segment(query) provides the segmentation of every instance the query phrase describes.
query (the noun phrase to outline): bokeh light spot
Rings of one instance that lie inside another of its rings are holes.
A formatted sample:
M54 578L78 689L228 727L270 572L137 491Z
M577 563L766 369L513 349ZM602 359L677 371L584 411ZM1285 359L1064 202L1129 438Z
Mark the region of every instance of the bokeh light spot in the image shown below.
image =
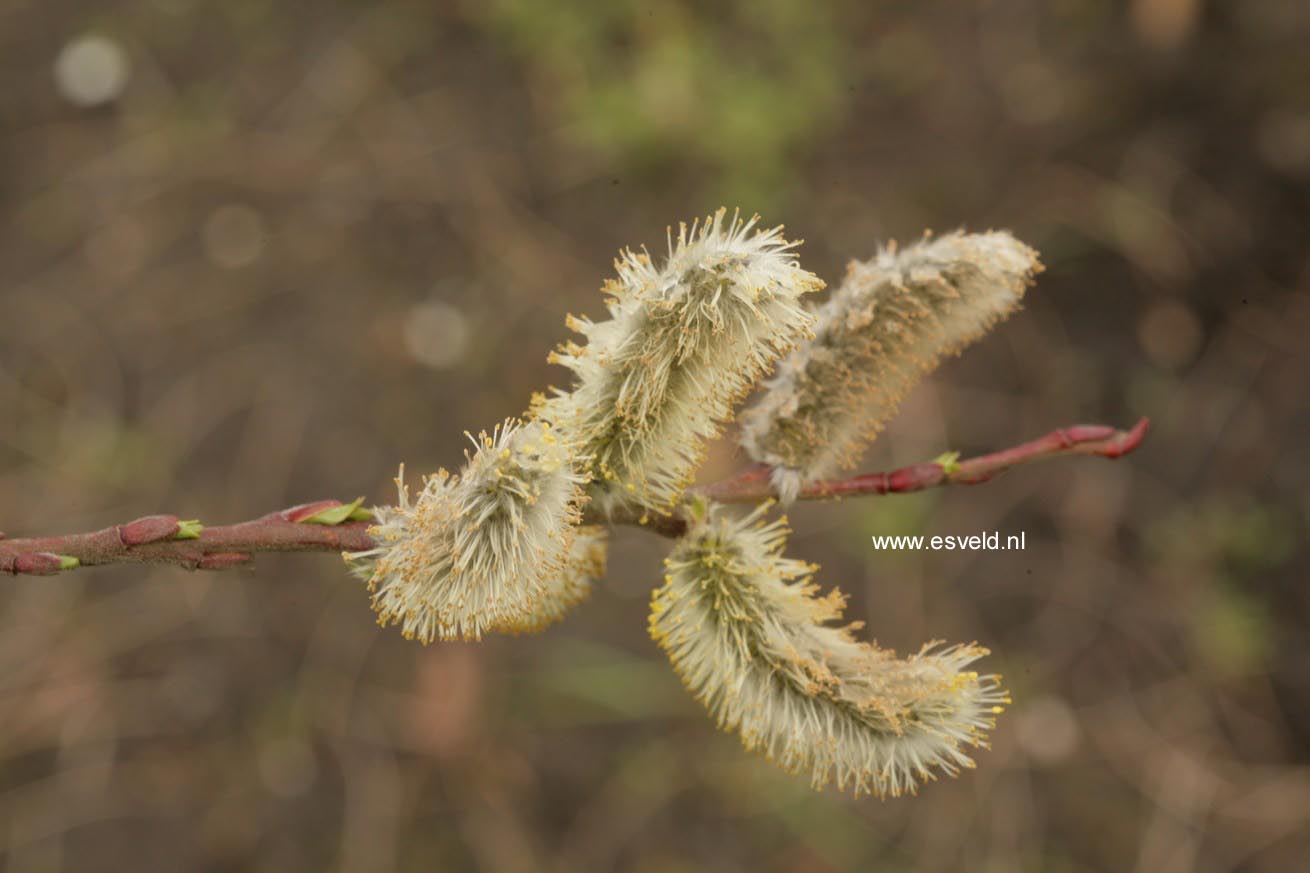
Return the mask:
M75 39L64 46L57 56L54 68L56 86L61 96L79 107L92 107L112 101L120 96L130 77L130 68L126 52L118 43L99 35L87 35Z

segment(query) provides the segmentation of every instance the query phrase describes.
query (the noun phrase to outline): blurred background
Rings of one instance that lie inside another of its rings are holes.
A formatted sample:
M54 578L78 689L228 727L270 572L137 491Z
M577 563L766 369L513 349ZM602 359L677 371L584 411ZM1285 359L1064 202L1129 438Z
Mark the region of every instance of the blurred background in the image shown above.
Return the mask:
M841 586L880 643L906 651L931 638L983 642L1016 698L975 770L894 802L816 794L715 730L645 634L647 604L667 543L636 529L615 532L608 581L565 622L536 637L420 647L374 625L366 593L333 555L263 558L253 572L208 575L128 566L5 581L0 597L0 856L7 871L231 870L276 871L1191 871L1310 869L1310 409L1310 254L1310 7L1288 0L1173 0L940 3L671 2L486 0L450 3L236 0L6 0L0 21L0 527L12 536L84 530L162 510L221 524L320 496L388 501L400 461L414 474L460 463L465 430L492 426L567 372L544 364L569 312L601 314L599 290L621 245L662 246L665 226L728 204L787 225L808 268L835 283L848 260L931 229L1011 227L1048 265L1023 312L917 389L866 459L866 470L1003 447L1069 423L1154 421L1145 447L1126 460L1071 459L1019 470L983 487L797 508L791 554L823 564L820 582ZM1026 533L1025 552L874 552L871 534L979 532ZM704 478L725 476L743 462L729 439L713 450Z

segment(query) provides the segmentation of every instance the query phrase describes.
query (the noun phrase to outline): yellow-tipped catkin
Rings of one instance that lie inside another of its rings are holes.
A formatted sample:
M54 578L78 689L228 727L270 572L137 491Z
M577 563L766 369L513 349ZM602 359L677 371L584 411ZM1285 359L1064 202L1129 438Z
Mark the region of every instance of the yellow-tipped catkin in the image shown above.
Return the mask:
M840 789L883 796L913 792L926 780L974 766L966 750L986 744L986 733L1009 698L993 675L980 675L965 668L988 652L975 644L944 647L932 643L905 660L851 636L857 625L831 626L842 614L845 599L836 591L819 598L808 577L815 567L780 555L786 533L784 522L761 523L760 510L745 518L731 521L712 508L670 555L665 583L654 595L649 629L688 687L724 729L738 732L747 748L761 752L790 772L807 773L816 789L834 782Z
M480 638L484 633L527 629L542 623L539 615L563 609L556 602L575 597L580 586L573 559L574 538L584 497L581 489L584 479L574 471L570 451L543 422L524 425L510 420L490 436L484 433L474 440L476 447L458 478L444 472L427 479L417 500L412 504L401 480L398 506L376 509L378 524L370 531L380 544L376 550L352 555L369 584L381 624L400 624L405 635L419 640Z
M580 454L588 458L595 492L606 508L616 504L640 504L663 511L675 502L692 477L707 442L731 414L733 404L777 358L808 334L813 318L799 303L800 296L823 287L819 279L797 266L792 244L783 239L780 228L756 230L756 219L725 221L725 210L670 235L668 258L657 268L645 252L624 251L616 262L617 278L606 284L610 319L596 322L570 316L569 326L585 337L585 344L565 343L550 359L571 368L576 377L576 387L537 404L535 413L567 434Z
M889 245L868 262L852 262L841 286L818 310L814 338L784 360L759 401L742 414L742 445L754 460L774 466L773 483L785 503L795 498L803 484L855 463L863 449L895 411L905 393L946 355L958 353L1016 308L1033 275L1041 270L1037 253L1005 231L976 234L954 233L901 249Z
M577 528L564 568L553 576L543 579L543 592L541 598L528 616L508 630L529 633L538 632L562 619L571 609L589 596L595 582L605 575L607 560L607 531L605 527L586 525Z

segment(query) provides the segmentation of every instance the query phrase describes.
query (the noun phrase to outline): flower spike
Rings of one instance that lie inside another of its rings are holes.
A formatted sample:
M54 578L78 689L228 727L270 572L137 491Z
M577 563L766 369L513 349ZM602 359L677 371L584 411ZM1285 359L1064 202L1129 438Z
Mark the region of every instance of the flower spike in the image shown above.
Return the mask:
M731 414L733 405L778 358L809 333L812 317L799 305L799 297L822 287L822 281L799 267L780 229L756 230L756 218L725 221L725 209L670 236L667 260L656 268L647 252L624 251L616 262L617 278L606 283L610 318L599 323L571 316L567 324L585 338L585 344L565 343L550 357L575 373L576 387L535 405L537 416L557 426L590 461L589 471L604 508L634 503L662 511L670 508L690 481L707 442Z
M896 410L905 394L946 355L957 354L1016 309L1033 274L1042 270L1036 252L1004 231L978 234L952 233L899 251L891 244L869 261L850 263L844 282L817 311L816 337L786 358L758 402L742 413L742 445L753 460L772 465L774 487L785 503L794 500L802 485L854 464L864 448Z
M746 748L761 752L788 771L807 773L816 789L835 781L839 789L882 796L914 793L922 782L974 766L965 749L986 745L986 733L1010 698L998 685L999 677L965 669L988 652L976 644L941 647L933 642L906 659L852 637L859 625L834 626L844 609L844 597L836 590L820 598L808 576L816 567L781 556L786 521L760 522L765 507L734 521L713 508L669 556L665 584L654 595L649 629L693 695L708 709L721 728L738 732Z
M479 638L488 631L519 631L541 624L537 613L552 600L574 596L573 589L561 589L560 575L571 572L573 541L584 496L568 450L545 423L523 424L510 420L490 435L480 434L474 441L476 448L458 478L442 471L426 480L417 501L411 504L401 471L399 505L376 510L378 524L370 530L382 545L373 551L352 555L370 586L380 623L400 623L405 635L426 642L436 639Z

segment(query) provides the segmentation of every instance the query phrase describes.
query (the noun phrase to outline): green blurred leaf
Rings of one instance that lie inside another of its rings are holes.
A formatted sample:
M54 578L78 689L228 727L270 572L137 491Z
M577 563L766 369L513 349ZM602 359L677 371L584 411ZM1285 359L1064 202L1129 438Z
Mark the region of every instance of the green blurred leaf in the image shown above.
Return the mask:
M1190 614L1192 635L1200 654L1216 674L1222 677L1237 677L1251 675L1264 669L1270 655L1274 623L1264 602L1222 581L1213 579L1208 589L1203 592L1200 603Z
M327 508L303 519L298 523L307 524L316 524L332 526L338 525L350 520L369 520L373 517L370 511L362 508L364 497L360 497L350 503Z
M554 709L551 697L569 697L566 719L580 721L635 720L666 716L684 709L690 699L665 660L637 657L626 651L599 643L571 639L553 642L542 659L540 670L533 671L530 683L531 691L522 698L537 709ZM593 712L586 713L587 703Z
M573 0L545 5L523 0L492 0L475 8L485 24L523 56L558 97L558 110L568 118L562 129L580 145L604 151L636 172L699 164L713 170L719 189L710 196L760 209L775 205L787 190L794 154L820 139L845 105L849 50L840 16L841 4L797 4L781 0L737 0L715 10L697 5L667 4L655 9L626 1Z

